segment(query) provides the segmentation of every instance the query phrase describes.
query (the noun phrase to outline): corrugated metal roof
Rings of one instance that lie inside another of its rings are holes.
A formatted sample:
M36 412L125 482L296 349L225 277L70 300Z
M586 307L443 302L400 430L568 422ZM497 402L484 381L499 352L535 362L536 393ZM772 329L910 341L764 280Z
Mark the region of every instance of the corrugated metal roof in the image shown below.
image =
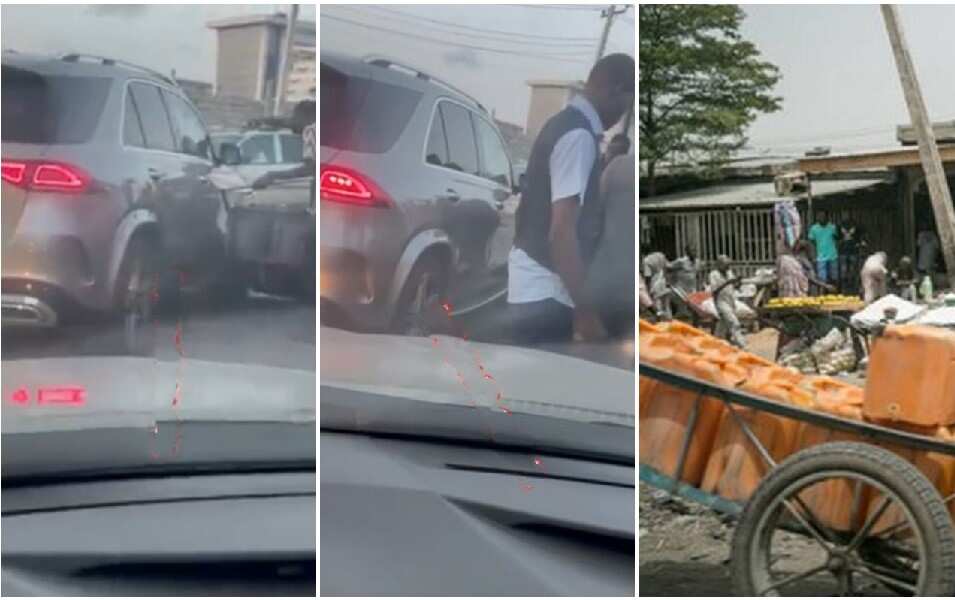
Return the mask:
M680 210L702 208L750 207L770 205L785 198L777 196L772 181L720 185L661 196L640 199L639 204L640 211ZM811 181L813 198L852 192L890 182L883 178L875 179L858 179L816 180ZM794 198L805 198L804 194Z

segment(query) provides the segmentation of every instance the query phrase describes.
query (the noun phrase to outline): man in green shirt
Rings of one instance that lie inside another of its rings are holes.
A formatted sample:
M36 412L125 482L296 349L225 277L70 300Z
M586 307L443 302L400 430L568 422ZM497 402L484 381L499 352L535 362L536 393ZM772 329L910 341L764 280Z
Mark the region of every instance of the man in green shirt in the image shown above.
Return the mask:
M837 229L826 212L820 212L817 222L810 228L808 236L815 246L816 254L816 264L817 276L821 281L832 284L838 284L839 278L838 268Z

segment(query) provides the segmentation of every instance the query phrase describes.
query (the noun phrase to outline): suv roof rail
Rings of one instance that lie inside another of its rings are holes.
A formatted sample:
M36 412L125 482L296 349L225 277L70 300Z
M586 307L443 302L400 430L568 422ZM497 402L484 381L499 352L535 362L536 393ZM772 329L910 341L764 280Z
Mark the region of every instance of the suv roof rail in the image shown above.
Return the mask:
M173 86L178 87L178 84L174 78L163 74L155 70L122 60L102 56L83 53L66 53L59 56L59 59L68 62L78 62L82 60L93 61L98 61L101 65L110 66L114 65L150 74Z
M472 102L481 110L485 113L489 112L475 97L445 81L435 77L414 67L384 57L372 55L368 56L363 59L366 63L385 68L395 68L409 71L416 77L423 80L432 82L456 93L464 97Z

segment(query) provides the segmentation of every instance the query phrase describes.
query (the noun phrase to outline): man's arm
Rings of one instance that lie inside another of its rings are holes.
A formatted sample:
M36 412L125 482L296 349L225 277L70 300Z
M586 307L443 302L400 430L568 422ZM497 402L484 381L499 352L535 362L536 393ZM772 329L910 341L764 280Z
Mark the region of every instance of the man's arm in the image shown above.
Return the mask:
M576 226L579 210L579 199L575 196L555 200L552 207L551 223L549 238L552 259L557 273L564 284L578 310L587 310L591 305L585 286L585 278L586 270L580 255Z
M313 176L315 172L314 163L310 164L307 162L287 170L271 171L267 172L255 180L252 184L253 188L258 189L266 187L275 181Z

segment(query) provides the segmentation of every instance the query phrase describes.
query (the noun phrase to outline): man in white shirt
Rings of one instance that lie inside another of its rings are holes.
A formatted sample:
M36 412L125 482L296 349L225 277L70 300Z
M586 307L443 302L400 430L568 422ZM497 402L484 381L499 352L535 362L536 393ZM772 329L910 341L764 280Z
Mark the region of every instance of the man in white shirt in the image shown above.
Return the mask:
M535 141L528 164L523 192L517 213L514 245L508 259L509 284L508 299L513 318L515 340L523 344L578 339L594 340L606 337L606 332L585 284L586 272L599 242L603 226L603 213L599 190L601 167L599 144L603 131L617 123L634 101L635 65L633 58L624 54L612 54L601 59L591 70L584 92L573 98L565 108L546 123Z

